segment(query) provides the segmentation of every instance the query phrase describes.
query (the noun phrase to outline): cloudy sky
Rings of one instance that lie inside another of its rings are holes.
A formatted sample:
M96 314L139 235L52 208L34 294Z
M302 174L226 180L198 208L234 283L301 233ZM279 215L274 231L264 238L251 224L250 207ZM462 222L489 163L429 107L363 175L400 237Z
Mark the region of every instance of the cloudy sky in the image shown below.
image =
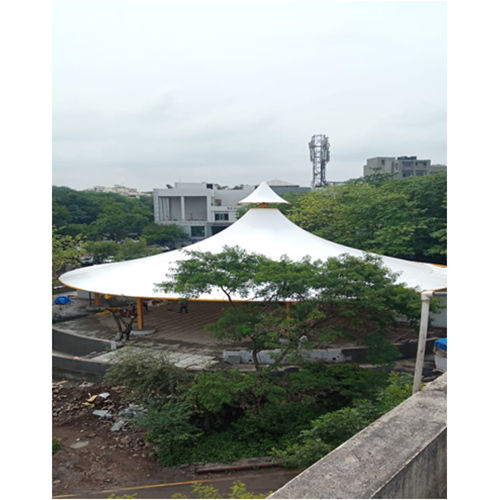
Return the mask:
M179 181L208 181L230 186L241 183L256 184L262 180L279 179L310 186L312 171L307 144L313 134L327 134L331 145L331 160L327 167L327 180L338 181L361 176L365 159L374 156L413 155L446 164L446 7L444 2L234 2L54 2L53 15L53 184L82 189L98 185L122 184L144 190Z

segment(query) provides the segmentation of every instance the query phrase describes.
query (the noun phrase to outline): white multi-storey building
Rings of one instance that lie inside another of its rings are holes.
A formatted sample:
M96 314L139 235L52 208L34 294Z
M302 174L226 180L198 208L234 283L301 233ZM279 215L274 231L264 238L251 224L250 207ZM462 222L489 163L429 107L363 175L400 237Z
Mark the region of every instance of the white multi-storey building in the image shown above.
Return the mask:
M238 189L221 188L218 184L204 182L200 183L176 182L173 187L162 188L153 190L154 218L156 224L175 224L183 228L189 238L196 240L205 238L214 235L227 227L236 220L236 215L238 208L237 202L244 198L255 189L255 185L243 185Z
M367 159L363 174L366 176L377 173L384 174L390 174L397 178L402 178L414 176L424 176L444 170L446 170L446 165L431 165L431 160L423 160L419 159L415 156L402 156L398 157L376 157Z

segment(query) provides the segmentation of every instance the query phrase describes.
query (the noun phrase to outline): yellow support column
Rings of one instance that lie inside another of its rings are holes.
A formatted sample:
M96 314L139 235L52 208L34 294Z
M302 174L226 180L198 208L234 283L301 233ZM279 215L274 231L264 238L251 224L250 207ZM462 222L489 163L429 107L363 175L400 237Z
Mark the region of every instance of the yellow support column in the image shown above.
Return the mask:
M138 329L141 330L144 328L143 309L142 304L142 300L141 298L137 298L137 311L138 317L137 315L138 321Z
M94 293L94 301L96 306L100 306L101 305L100 298L100 294L98 293Z

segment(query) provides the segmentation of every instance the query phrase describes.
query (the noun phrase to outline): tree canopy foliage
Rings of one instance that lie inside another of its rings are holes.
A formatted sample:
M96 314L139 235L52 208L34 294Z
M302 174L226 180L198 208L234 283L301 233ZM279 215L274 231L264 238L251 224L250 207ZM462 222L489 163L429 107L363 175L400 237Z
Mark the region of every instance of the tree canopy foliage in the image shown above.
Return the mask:
M54 286L58 283L57 278L64 271L80 264L80 260L84 252L84 241L79 237L75 237L58 233L56 228L53 228L52 249L52 282Z
M187 298L195 298L214 289L218 289L226 295L229 305L220 319L210 327L217 337L234 340L245 340L250 343L255 367L259 369L258 353L265 349L279 349L275 362L280 362L302 349L313 336L323 340L334 339L340 335L354 337L370 332L371 338L375 351L384 344L387 327L396 323L396 318L403 316L414 322L419 317L420 301L417 291L396 283L397 276L381 266L380 258L368 254L363 258L357 258L347 255L314 262L307 258L298 262L282 257L278 262L259 254L249 253L238 247L225 247L223 252L216 254L209 252L187 252L190 258L178 262L165 281L157 286L166 291L172 291ZM293 307L285 306L285 302L293 302Z
M79 258L86 253L93 257L93 263L99 264L110 258L119 261L147 256L161 251L159 247L174 248L185 241L187 237L183 230L176 225L160 226L153 223L153 204L152 197L146 196L131 198L114 193L103 193L87 191L76 191L70 188L53 186L53 232L57 235L54 244L57 248L56 255L60 255L61 243L65 241L65 248L69 248L67 242L74 240L78 242L79 257L72 260L66 259L66 267L75 267L80 263Z
M353 180L342 186L331 186L300 195L283 195L287 199L294 202L285 209L287 217L302 228L326 239L366 251L407 259L446 264L446 221L447 213L446 200L447 180L445 171L427 176L396 179L386 175L376 175Z
M79 234L87 239L96 241L105 239L120 240L126 237L135 237L141 234L144 227L153 222L153 208L152 197L142 196L138 198L131 198L114 193L102 193L87 191L76 191L66 187L53 186L52 196L53 204L53 222L63 234Z

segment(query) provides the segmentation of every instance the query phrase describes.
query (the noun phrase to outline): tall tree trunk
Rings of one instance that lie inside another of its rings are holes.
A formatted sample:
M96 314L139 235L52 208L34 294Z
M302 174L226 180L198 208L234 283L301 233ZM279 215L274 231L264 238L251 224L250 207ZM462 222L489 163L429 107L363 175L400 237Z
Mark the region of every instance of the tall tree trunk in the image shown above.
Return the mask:
M123 329L122 324L120 318L121 311L112 311L112 315L117 325L119 333L123 334Z
M260 364L258 360L258 351L254 349L253 351L252 349L252 356L254 365L256 369L256 371L260 371Z

